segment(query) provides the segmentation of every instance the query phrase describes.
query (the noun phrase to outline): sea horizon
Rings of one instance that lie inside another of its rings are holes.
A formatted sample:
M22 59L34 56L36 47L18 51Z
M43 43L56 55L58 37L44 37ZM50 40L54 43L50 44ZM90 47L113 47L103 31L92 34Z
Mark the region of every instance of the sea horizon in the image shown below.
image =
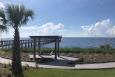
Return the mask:
M108 44L112 47L115 48L115 37L110 37L112 38L108 37L62 37L62 39L60 43L60 48L88 48L101 47L99 46L104 45ZM42 47L51 47L54 45L49 44L44 46ZM0 39L3 40L11 40L14 38L3 38L5 39ZM25 37L27 38L20 38L21 40L25 40L28 39L27 40L31 38L27 37L29 38Z

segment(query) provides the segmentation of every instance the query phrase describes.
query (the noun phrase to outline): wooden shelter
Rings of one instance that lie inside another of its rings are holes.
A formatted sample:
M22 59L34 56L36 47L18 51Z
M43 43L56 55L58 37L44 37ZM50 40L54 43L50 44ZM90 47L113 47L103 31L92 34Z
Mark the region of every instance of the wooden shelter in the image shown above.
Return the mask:
M34 52L33 50L33 56L36 61L36 50L37 52L36 48L38 48L38 55L41 55L41 45L47 44L54 43L54 52L55 58L56 60L58 55L59 57L59 42L60 42L62 37L60 36L30 36L30 37L33 41L33 48Z

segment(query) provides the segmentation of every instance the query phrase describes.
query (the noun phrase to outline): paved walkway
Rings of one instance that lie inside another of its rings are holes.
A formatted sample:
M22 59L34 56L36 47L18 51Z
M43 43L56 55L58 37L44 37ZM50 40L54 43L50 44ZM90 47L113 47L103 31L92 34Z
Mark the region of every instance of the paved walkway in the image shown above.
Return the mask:
M97 69L110 68L115 68L115 62L110 62L108 63L101 63L89 64L77 64L76 63L75 68L80 69Z
M38 64L38 67L45 68L51 68L64 69L96 69L109 68L115 68L115 62L110 62L108 63L103 63L89 64L77 64L74 66L66 66L54 65L50 65ZM3 58L0 57L0 63L5 64L11 64L11 60ZM24 66L28 66L27 65L31 67L36 67L36 66L34 62L22 62L23 67Z

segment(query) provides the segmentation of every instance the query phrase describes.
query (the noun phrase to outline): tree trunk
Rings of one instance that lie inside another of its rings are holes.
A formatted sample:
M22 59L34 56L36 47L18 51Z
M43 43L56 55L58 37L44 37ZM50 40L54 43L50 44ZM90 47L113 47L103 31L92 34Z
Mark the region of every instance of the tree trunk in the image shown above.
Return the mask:
M14 37L13 46L12 59L12 72L14 76L19 77L23 77L23 72L21 64L21 60L20 51L20 43L19 30L17 26L14 30L15 30Z

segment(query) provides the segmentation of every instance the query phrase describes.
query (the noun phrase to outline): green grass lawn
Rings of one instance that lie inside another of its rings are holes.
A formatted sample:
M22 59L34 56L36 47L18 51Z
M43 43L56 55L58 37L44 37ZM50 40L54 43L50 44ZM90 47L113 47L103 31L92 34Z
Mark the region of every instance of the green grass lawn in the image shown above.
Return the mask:
M53 69L29 69L25 71L25 75L28 77L115 77L115 69L109 69L95 70L67 70Z

